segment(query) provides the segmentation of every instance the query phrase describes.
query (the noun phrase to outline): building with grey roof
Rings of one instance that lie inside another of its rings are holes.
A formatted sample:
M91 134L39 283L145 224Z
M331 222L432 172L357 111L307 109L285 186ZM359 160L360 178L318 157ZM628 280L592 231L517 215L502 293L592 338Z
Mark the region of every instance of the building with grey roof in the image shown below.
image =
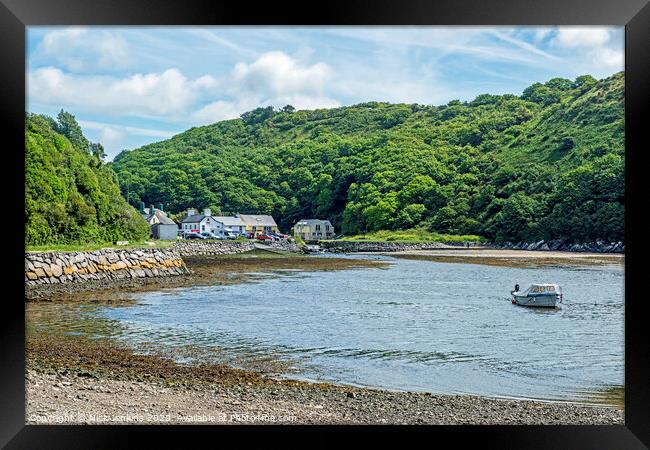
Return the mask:
M329 220L313 219L302 219L295 224L293 228L293 234L305 241L311 241L329 239L333 239L335 235L333 226Z
M190 232L199 233L211 233L219 237L223 237L225 232L224 224L211 215L211 211L209 208L205 208L202 214L197 214L196 210L192 209L188 209L188 215L182 221L181 226L184 233Z
M240 217L222 216L213 216L213 219L222 223L226 231L230 231L235 233L239 235L246 232L246 224Z
M256 236L260 234L269 232L276 233L279 231L275 221L271 215L260 215L240 214L236 216L241 219L246 225L246 233L250 235Z
M157 209L152 204L149 208L145 208L143 202L140 203L140 212L144 219L150 224L152 237L156 239L167 240L177 240L178 226L174 221L169 218L163 210L163 206L160 202Z

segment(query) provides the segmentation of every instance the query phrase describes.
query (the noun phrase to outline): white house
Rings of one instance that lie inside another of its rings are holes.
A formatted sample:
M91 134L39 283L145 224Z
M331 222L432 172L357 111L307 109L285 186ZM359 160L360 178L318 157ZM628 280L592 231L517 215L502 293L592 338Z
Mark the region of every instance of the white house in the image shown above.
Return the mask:
M182 232L195 232L197 233L210 232L218 236L224 236L225 232L224 223L212 217L210 209L205 208L202 214L197 214L194 209L188 209L188 215L182 222Z
M238 235L245 234L246 230L246 223L242 219L238 217L220 216L214 216L213 219L223 224L225 231L230 231Z

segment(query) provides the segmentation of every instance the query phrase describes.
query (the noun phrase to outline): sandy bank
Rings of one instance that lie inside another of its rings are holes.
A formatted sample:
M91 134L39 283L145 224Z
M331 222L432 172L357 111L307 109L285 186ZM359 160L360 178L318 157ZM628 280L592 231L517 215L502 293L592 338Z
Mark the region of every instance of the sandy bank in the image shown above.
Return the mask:
M400 258L440 262L461 263L492 265L512 267L572 266L587 266L613 264L623 265L625 261L624 254L583 253L555 251L536 251L489 249L457 249L451 250L441 249L439 250L423 250L380 253L385 255Z

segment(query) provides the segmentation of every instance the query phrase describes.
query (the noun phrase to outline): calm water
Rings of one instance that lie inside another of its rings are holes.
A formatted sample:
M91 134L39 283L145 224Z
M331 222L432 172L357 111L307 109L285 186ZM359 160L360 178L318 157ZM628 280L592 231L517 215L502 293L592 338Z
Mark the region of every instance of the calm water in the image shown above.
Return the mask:
M92 313L121 323L118 338L134 343L154 342L170 349L192 347L218 350L222 358L272 357L289 363L297 371L289 376L393 389L556 400L582 400L587 392L624 384L624 275L622 266L529 269L397 259L388 257L356 255L350 257L391 260L389 269L363 269L323 272L286 271L281 276L264 276L254 283L184 289L139 295L137 305L118 308L104 307ZM561 310L539 310L511 305L508 294L515 282L525 287L534 282L560 283L564 290L564 302Z

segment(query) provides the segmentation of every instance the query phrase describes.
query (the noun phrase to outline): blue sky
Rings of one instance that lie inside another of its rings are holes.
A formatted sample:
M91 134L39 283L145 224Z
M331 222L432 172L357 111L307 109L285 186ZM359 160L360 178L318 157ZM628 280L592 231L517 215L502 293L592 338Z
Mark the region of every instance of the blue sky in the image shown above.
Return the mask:
M120 151L168 138L191 127L237 117L242 113L260 106L291 104L298 109L328 108L369 101L444 104L454 99L470 100L482 93L519 95L529 85L556 77L574 78L585 73L601 79L623 69L624 40L623 27L241 27L32 27L28 27L27 107L29 111L55 116L61 108L75 114L89 140L103 143L111 160Z

